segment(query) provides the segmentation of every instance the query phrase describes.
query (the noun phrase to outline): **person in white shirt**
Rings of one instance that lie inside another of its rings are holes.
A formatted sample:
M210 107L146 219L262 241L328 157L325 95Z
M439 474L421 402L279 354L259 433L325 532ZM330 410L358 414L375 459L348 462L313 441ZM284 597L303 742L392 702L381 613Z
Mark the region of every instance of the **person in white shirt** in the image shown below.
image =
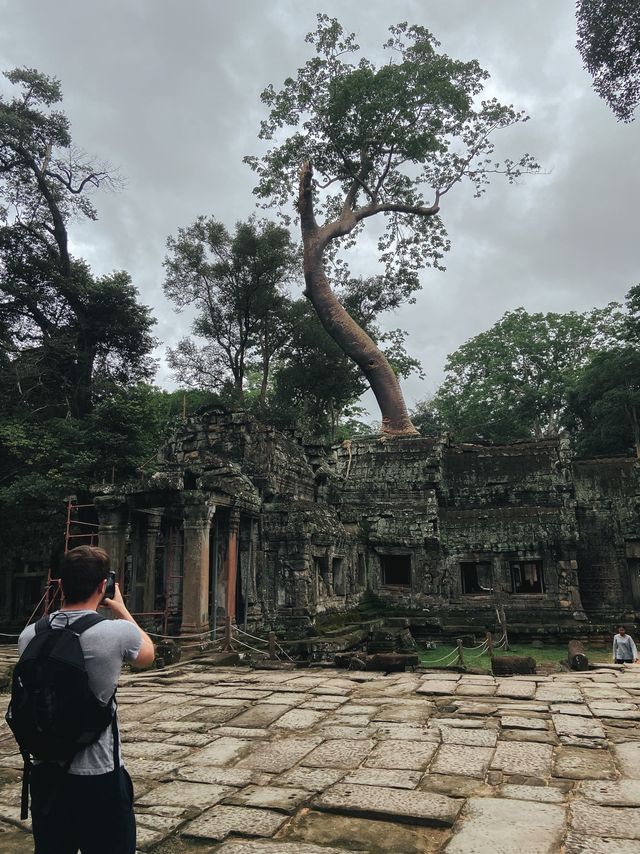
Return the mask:
M627 634L624 626L618 626L618 632L613 639L613 659L616 664L621 664L625 663L630 664L634 663L638 661L637 650L633 638Z

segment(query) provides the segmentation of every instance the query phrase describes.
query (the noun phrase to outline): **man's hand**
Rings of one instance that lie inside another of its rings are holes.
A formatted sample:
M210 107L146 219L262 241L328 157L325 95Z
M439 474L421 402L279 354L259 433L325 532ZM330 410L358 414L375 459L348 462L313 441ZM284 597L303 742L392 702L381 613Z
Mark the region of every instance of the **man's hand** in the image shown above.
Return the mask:
M105 598L103 601L103 605L113 611L117 618L132 620L131 615L124 602L118 582L115 585L115 593L113 599Z

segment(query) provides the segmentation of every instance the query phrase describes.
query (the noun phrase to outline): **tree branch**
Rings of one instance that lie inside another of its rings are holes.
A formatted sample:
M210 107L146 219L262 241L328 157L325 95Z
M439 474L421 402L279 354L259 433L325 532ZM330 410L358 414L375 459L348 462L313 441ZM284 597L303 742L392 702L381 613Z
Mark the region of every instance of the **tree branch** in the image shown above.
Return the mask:
M440 191L436 191L435 200L431 206L417 206L398 203L386 203L368 206L357 210L353 214L356 223L382 212L393 212L409 214L421 216L435 216L439 211L439 203L441 195Z

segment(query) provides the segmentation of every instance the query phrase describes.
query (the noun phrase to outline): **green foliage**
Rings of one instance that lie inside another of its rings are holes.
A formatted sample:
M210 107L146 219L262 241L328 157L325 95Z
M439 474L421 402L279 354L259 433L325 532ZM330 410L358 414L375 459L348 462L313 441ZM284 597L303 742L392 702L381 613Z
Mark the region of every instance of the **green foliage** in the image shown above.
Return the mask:
M290 336L282 352L274 374L273 388L267 399L267 409L263 415L279 426L295 426L312 436L323 437L333 441L337 438L340 419L359 413L356 403L366 389L366 383L354 363L350 361L321 325L308 300L299 300L292 305L291 315Z
M350 246L365 219L380 212L386 220L386 229L379 242L380 258L385 267L386 291L407 297L419 286L418 273L429 265L439 266L449 245L443 222L435 214L442 198L460 181L470 181L477 196L484 192L491 173L502 172L511 182L524 172L538 169L531 156L496 163L492 138L494 132L525 120L525 115L492 99L480 100L487 74L475 60L462 63L436 51L439 43L427 29L403 23L390 28L390 37L385 45L390 61L379 68L363 56L355 63L358 50L354 34L346 33L337 20L319 13L317 30L306 37L317 53L277 90L271 84L261 95L270 113L261 126L260 137L274 143L263 156L244 158L259 177L255 192L265 205L289 206L298 199L299 168L309 160L317 177L313 187L315 215L322 214L326 224L339 220L341 225L327 235L332 242Z
M238 223L232 236L219 221L201 216L189 228L179 229L176 238L170 237L167 242L169 254L165 260L166 277L164 291L180 310L191 304L198 311L191 331L207 342L202 345L190 338L182 339L174 350L169 350L168 360L178 381L190 387L228 392L241 402L244 395L247 372L258 364L262 372L262 398L266 393L271 362L286 340L286 315L290 301L283 289L294 277L298 252L287 229L267 221L250 220Z
M414 408L410 413L412 422L422 436L428 437L439 435L446 430L440 414L433 398L416 403Z
M491 329L476 336L448 357L446 367L447 375L433 402L443 424L462 440L484 438L499 442L534 436L539 437L556 435L565 425L568 388L596 350L616 339L623 322L617 304L582 314L528 313L522 308L507 313Z
M576 10L578 42L577 46L586 69L593 76L595 89L599 96L605 100L619 120L626 122L633 121L633 114L640 101L640 4L635 0L577 0Z
M569 392L569 411L573 421L572 425L577 434L576 449L580 456L613 453L634 453L640 456L640 354L636 347L623 346L596 353L578 377Z
M86 263L70 255L68 227L75 217L97 218L90 196L97 187L117 184L108 168L97 164L73 146L67 117L56 107L61 99L60 82L31 69L17 69L5 75L18 91L12 99L0 98L0 515L0 546L5 556L46 552L49 545L62 542L65 495L86 493L93 481L133 475L156 441L162 414L161 393L143 383L155 370L149 353L155 343L151 331L154 321L148 308L139 304L137 291L124 271L95 278Z

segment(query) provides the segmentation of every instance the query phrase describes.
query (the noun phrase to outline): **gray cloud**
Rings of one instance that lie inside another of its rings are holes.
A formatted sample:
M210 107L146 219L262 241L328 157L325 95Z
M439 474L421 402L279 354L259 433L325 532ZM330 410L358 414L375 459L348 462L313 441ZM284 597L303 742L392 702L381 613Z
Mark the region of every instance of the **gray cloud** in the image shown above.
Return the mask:
M61 79L75 142L119 167L128 184L123 192L98 198L100 222L79 224L73 231L74 250L88 259L97 273L126 268L159 320L157 335L169 346L188 330L188 315L176 316L161 292L165 238L202 213L213 213L230 225L251 213L253 179L241 156L258 151L257 128L263 113L258 94L267 83L279 84L309 56L303 35L315 26L315 4L290 0L223 2L219 0L114 0L98 2L29 0L1 2L0 67L32 66ZM409 348L425 364L427 382L411 379L405 384L410 403L434 391L441 379L447 354L518 305L535 311L583 310L621 297L638 279L638 176L640 172L640 124L621 126L595 94L575 48L574 4L535 0L495 0L481 5L474 0L394 0L325 2L322 9L355 31L367 54L380 60L387 26L402 20L429 26L452 57L475 58L492 73L489 92L528 111L532 119L499 140L501 154L534 152L547 172L510 187L496 180L483 199L473 200L468 189L459 187L442 208L452 241L446 272L425 271L418 302L384 321L389 328L401 326L410 331ZM353 258L361 272L376 272L374 245L368 238ZM157 380L170 384L164 367Z

